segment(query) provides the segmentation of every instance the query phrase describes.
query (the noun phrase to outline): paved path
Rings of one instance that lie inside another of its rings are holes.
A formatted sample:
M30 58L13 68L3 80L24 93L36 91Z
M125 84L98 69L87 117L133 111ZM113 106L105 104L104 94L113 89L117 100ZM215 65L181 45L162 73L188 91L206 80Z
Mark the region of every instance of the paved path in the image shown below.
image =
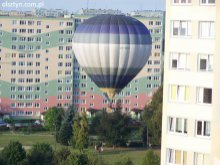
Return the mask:
M31 149L32 146L23 146L24 149L27 150ZM0 150L3 150L4 147L0 147Z

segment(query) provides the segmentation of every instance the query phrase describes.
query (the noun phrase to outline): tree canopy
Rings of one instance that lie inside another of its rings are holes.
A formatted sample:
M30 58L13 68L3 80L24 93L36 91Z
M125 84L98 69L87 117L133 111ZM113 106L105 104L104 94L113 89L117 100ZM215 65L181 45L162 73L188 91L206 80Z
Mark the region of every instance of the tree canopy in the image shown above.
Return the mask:
M50 144L44 143L37 143L33 145L30 151L27 156L27 161L29 165L49 165L53 163L53 149Z
M74 115L74 109L75 108L71 107L69 109L65 111L64 118L63 118L61 126L59 132L57 134L57 141L63 145L70 145L70 143L72 135L72 126Z
M26 157L26 153L24 148L23 148L21 143L16 141L12 141L2 150L1 157L1 158L4 163L4 164L9 165L16 165L23 162L24 161Z
M147 132L148 129L149 141L152 145L160 145L161 143L161 139L162 121L162 110L163 92L163 88L162 85L154 95L150 104L147 106L145 108L142 115L142 122L143 136L146 140L146 136L143 135L148 133Z
M110 144L117 146L125 145L126 142L128 137L131 132L131 124L132 122L131 117L125 114L122 114L120 110L116 110L115 112L111 113L103 113L100 119L100 124L97 129L98 135L99 135L101 139Z
M88 144L89 140L88 131L89 128L88 121L86 114L87 113L83 113L81 117L77 116L74 120L73 125L73 129L72 131L73 135L72 139L72 143L74 147L80 149L78 150L83 151L84 148L88 148Z
M45 117L45 127L49 129L51 131L56 131L60 129L62 120L64 114L64 110L62 108L52 107L53 108L48 108L50 109L46 112Z

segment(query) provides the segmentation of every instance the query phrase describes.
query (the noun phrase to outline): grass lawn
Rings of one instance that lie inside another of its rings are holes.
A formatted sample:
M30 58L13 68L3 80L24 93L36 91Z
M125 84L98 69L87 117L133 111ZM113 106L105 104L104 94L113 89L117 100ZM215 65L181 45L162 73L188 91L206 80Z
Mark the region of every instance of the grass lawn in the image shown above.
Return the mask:
M0 148L2 148L7 145L10 141L19 141L24 146L31 146L36 143L39 142L43 142L51 144L54 148L61 147L61 145L57 143L56 142L53 135L44 132L40 133L36 133L28 135L26 135L22 133L17 133L5 132L0 134Z
M60 144L56 143L54 136L49 133L50 132L34 133L29 135L25 135L21 133L17 133L5 132L4 133L0 133L0 149L1 149L5 146L11 141L19 141L27 149L28 149L34 144L38 142L43 142L51 144L54 148L55 150L60 148L62 147ZM143 149L123 148L117 148L113 150L112 148L104 148L104 152L97 154L99 155L109 162L114 162L123 159L124 157L128 157L133 161L135 165L140 165L144 156L145 156L146 150L147 149ZM94 149L95 148L88 148L89 152L95 152ZM156 150L156 152L159 156L160 154L160 150ZM74 151L70 146L69 148L73 151Z
M133 161L135 165L140 165L146 153L146 149L142 149L138 148L140 149L128 148L123 148L119 149L120 148L113 150L114 149L108 150L104 150L104 152L100 154L103 158L109 162L117 162L117 161L122 159L126 157L128 157ZM160 150L156 150L156 152L160 157Z

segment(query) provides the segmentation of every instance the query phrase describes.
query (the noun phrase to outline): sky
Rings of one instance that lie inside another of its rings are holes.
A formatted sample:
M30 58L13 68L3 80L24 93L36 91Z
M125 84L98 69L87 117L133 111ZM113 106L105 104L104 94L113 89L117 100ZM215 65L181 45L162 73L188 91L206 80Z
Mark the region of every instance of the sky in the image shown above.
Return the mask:
M29 6L25 6L25 3L34 3L43 8L51 8L66 9L71 12L75 12L80 9L89 7L87 8L104 9L116 9L120 10L125 13L136 10L165 10L165 0L0 0L0 9L7 10L12 10L10 9L17 10L31 10L34 8ZM19 3L23 5L23 7L19 7L18 5Z

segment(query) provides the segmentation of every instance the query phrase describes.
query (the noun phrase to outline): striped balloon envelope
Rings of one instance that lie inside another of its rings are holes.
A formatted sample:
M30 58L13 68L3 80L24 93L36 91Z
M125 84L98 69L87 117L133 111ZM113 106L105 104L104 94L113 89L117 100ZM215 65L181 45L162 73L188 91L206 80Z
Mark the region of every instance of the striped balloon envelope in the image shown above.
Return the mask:
M111 100L116 93L120 92L140 71L147 62L151 52L152 41L150 33L143 23L131 17L123 15L99 15L86 20L77 27L73 39L73 49L76 57L80 65L88 75L104 93L106 93Z

